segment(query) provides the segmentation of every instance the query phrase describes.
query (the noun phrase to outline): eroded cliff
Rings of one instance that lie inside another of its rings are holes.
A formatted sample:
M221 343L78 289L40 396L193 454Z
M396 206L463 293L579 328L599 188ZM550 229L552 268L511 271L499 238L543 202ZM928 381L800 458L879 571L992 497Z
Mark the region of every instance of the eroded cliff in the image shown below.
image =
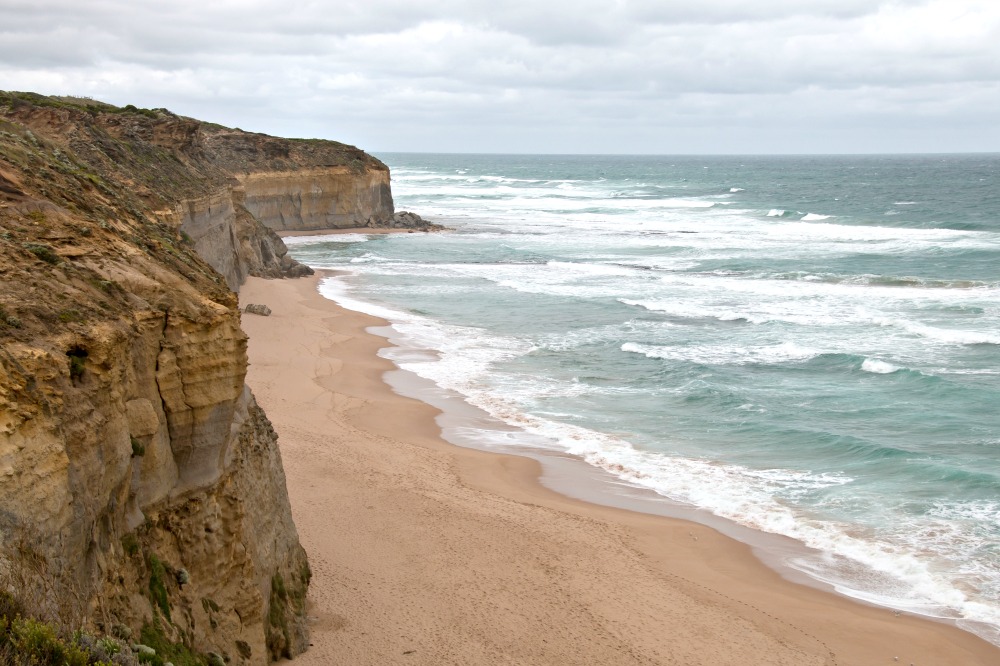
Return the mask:
M88 174L80 180L81 194L70 197L80 209L102 215L101 202L91 202L94 192L105 194L101 188L110 188L124 206L158 220L182 232L193 243L201 256L224 276L229 287L236 291L248 275L275 277L300 275L310 271L287 256L287 248L273 230L299 230L392 225L394 213L387 166L357 148L330 141L279 138L227 128L172 114L164 109L121 109L90 100L45 97L21 93L0 93L1 117L63 147L61 153L53 156L55 166Z
M386 167L355 149L327 142L296 142L220 128L158 110L120 109L88 101L0 93L0 584L17 589L37 610L68 626L88 626L139 641L166 640L235 664L260 664L301 651L307 644L303 605L310 572L291 519L276 435L245 384L246 342L234 292L246 275L285 276L307 271L289 258L279 237L262 225L258 216L300 220L302 225L392 213ZM360 203L345 206L314 196L316 188L358 194Z

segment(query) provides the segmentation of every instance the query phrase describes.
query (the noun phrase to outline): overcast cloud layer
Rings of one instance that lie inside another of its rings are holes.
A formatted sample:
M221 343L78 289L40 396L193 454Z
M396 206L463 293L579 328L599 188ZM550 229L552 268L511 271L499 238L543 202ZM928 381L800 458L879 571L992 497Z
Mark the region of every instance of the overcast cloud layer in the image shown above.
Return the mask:
M1000 151L1000 3L996 0L577 0L345 0L334 2L282 0L0 0L0 89L89 96L117 104L156 107L249 130L292 136L334 138L373 151L584 153L788 153Z

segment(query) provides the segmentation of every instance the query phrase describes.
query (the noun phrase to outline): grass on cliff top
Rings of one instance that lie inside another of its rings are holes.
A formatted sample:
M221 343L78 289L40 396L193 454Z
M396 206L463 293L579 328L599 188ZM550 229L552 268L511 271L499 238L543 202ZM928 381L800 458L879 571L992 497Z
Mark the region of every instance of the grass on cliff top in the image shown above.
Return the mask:
M164 108L153 109L139 108L130 104L123 107L119 107L105 102L84 97L64 96L47 96L31 92L9 91L0 91L0 99L11 101L27 102L37 106L55 108L68 108L86 111L92 113L139 114L152 118L157 118L162 115L173 116L176 115Z

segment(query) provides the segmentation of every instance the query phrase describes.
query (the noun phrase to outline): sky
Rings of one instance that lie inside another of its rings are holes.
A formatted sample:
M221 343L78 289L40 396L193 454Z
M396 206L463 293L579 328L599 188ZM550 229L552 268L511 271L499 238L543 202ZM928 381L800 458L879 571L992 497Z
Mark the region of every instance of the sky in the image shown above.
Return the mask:
M371 151L529 153L710 154L1000 152L1000 0L332 0L0 0L0 89L86 96L116 104L168 109L179 114L278 136L336 139Z

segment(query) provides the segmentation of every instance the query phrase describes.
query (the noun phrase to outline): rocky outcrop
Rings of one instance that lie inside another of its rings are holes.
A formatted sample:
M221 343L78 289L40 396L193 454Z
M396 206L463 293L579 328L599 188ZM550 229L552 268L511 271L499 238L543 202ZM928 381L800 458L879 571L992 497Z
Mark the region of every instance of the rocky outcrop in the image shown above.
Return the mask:
M397 229L401 229L425 231L440 231L445 229L444 226L429 222L417 214L407 211L401 211L393 215L387 226ZM374 227L379 226L374 224L370 224L366 226Z
M304 605L310 570L292 522L276 435L244 383L247 360L237 301L232 291L246 275L283 276L299 273L280 240L247 210L237 168L259 173L266 163L287 171L299 168L296 150L279 151L282 141L208 126L158 110L117 109L86 101L0 94L0 585L17 592L36 611L68 627L86 627L138 641L177 644L201 654L216 653L228 664L260 664L302 651L307 645ZM256 159L245 156L237 146L263 151ZM317 156L325 149L310 145L301 154Z

